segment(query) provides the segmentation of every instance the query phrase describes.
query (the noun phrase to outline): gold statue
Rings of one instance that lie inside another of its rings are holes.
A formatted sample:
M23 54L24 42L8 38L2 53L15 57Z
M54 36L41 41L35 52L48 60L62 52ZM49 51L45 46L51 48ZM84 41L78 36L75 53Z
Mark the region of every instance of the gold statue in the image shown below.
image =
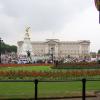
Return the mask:
M30 27L27 27L26 30L27 34L29 31Z

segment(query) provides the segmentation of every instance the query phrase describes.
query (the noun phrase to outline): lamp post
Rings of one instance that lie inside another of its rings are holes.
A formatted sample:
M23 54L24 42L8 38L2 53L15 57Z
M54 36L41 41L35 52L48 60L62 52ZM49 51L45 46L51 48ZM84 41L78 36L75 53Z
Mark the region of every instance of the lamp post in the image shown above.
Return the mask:
M1 49L2 41L3 41L0 36L0 65L1 63Z
M99 12L99 25L100 23L100 0L94 0L95 4L96 7Z

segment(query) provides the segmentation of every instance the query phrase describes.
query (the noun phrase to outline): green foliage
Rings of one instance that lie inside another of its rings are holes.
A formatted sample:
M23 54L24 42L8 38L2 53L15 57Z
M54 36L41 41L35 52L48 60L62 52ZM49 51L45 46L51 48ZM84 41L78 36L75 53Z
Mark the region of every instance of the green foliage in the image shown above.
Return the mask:
M100 50L98 50L98 54L100 54Z
M9 45L3 42L1 42L0 45L0 50L2 54L3 54L7 52L11 53L12 52L17 52L17 46L13 45Z
M74 63L60 63L56 66L55 64L52 68L57 69L100 69L100 64L96 62L78 62Z

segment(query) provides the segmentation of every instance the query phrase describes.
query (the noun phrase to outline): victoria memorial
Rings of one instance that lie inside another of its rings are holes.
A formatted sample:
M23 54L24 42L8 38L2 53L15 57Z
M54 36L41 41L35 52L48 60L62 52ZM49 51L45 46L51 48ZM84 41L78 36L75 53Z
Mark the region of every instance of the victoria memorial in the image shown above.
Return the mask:
M31 41L30 38L29 33L30 32L26 31L23 41L18 41L18 48L17 52L19 56L22 55L26 55L26 52L29 51L30 51L31 55L35 57L36 56L40 57L42 56L46 56L52 54L53 54L54 59L61 59L69 56L74 57L78 57L76 58L89 56L90 50L90 42L89 40L85 40L71 41L61 41L58 39L47 39L44 41Z

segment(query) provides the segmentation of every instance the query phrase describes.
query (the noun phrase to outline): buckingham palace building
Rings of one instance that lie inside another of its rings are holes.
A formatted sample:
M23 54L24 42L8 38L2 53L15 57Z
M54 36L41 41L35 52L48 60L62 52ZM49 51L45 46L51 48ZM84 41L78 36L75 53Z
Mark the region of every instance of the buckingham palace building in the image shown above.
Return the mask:
M58 39L47 39L44 41L31 41L30 43L32 47L31 50L32 56L43 56L51 54L53 54L53 57L56 59L61 59L69 56L74 57L78 57L76 58L82 57L89 56L90 52L90 42L89 40L85 40L71 41L61 41ZM23 51L23 47L25 40L25 39L24 37L24 41L19 41L17 42L18 46L18 50L17 51L18 55L24 54L22 53Z

